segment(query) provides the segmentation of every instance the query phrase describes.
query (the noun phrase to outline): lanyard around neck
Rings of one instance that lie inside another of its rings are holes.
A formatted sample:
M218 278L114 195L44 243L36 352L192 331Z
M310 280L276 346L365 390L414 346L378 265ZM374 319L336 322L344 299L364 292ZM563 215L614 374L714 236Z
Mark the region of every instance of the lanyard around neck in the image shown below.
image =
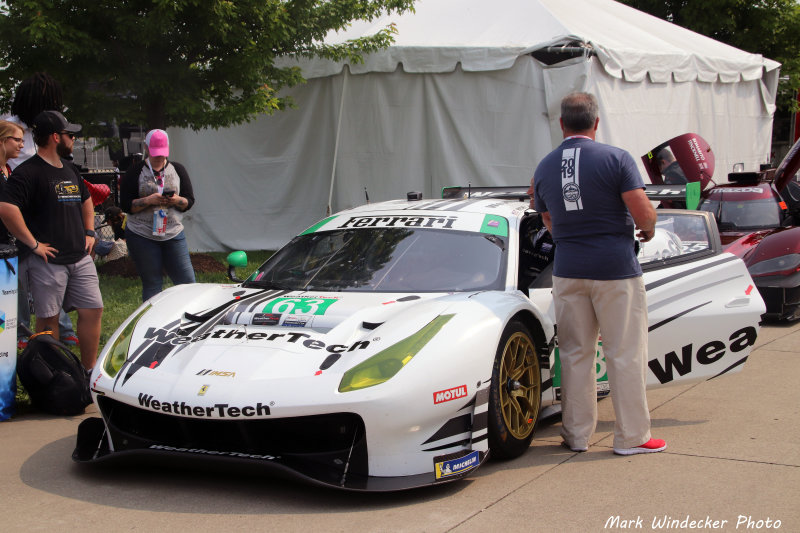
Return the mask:
M168 160L165 163L163 168L159 171L154 170L149 159L147 159L146 162L150 170L154 180L158 188L159 193L163 193L164 187L164 178L166 169L169 163Z

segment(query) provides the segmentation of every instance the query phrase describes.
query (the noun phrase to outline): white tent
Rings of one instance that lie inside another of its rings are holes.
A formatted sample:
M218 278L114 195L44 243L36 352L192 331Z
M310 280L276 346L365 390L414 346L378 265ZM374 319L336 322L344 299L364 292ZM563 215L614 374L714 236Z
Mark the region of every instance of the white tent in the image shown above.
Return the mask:
M701 134L715 150L717 181L723 181L734 163L742 161L749 170L769 160L772 118L779 68L776 62L736 49L609 0L418 0L415 12L354 24L345 32L329 36L330 43L373 33L393 22L397 28L395 45L352 66L320 60L301 62L308 83L289 90L298 107L230 129L201 131L170 130L173 158L188 166L198 202L187 218L187 234L192 250L274 249L325 215L329 206L335 211L366 202L365 193L374 201L403 197L407 191L421 191L426 198L438 197L444 185L527 185L537 162L560 142L559 101L565 94L577 90L593 92L600 100L601 116L598 140L628 149L636 158L660 142L689 131Z

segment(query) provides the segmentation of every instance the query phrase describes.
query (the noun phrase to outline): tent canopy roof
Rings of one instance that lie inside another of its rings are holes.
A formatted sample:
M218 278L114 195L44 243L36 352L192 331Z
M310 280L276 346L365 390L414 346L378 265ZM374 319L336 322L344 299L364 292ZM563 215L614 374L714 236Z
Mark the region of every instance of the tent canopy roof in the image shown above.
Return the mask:
M355 74L371 72L394 72L401 63L404 71L418 73L453 72L459 63L464 71L482 71L508 69L518 57L544 47L578 42L591 49L609 75L631 81L643 81L647 75L652 82L685 81L724 82L728 83L762 78L764 69L770 71L779 67L779 63L732 47L611 0L480 0L418 0L413 13L385 15L370 22L357 21L345 30L329 34L325 41L331 44L373 34L394 22L397 32L394 45L385 50L365 56L363 64L350 64L350 71ZM338 74L346 63L317 59L299 61L306 79Z

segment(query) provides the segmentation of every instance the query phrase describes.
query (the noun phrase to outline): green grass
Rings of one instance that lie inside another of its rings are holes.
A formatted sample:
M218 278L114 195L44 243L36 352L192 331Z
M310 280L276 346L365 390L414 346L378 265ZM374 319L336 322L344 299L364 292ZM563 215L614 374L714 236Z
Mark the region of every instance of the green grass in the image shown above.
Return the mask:
M100 342L98 356L113 333L126 318L132 314L141 303L141 282L139 278L133 279L100 274L99 282L104 304ZM263 262L272 255L273 251L249 251L248 256L248 266L244 268L236 268L236 277L244 279ZM196 279L198 283L230 283L226 272L217 272L213 273L196 273ZM30 399L18 381L16 401L18 413L23 413L29 408ZM211 252L210 255L226 266L227 252ZM77 324L77 312L73 312L69 314L75 327ZM165 289L173 284L165 276L164 283ZM32 317L32 328L35 328L35 317Z

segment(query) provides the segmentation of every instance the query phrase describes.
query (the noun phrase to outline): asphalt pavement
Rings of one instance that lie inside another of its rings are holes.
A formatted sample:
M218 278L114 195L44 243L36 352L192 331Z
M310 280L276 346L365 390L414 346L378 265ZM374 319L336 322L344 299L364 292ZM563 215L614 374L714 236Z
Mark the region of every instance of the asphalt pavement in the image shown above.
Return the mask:
M762 531L800 532L800 325L767 325L761 330L755 349L741 372L694 385L667 388L648 392L654 437L667 439L668 449L663 453L623 457L612 454L613 411L610 401L600 401L598 429L587 453L573 453L559 446L559 419L544 422L539 428L530 450L517 460L503 462L491 461L461 482L399 493L369 494L342 492L316 487L249 468L201 461L169 465L150 461L107 465L77 465L71 459L77 427L83 417L54 417L28 412L0 424L0 499L3 511L0 532L71 531L189 531L206 533L215 531L424 532ZM94 406L84 416L97 415Z

